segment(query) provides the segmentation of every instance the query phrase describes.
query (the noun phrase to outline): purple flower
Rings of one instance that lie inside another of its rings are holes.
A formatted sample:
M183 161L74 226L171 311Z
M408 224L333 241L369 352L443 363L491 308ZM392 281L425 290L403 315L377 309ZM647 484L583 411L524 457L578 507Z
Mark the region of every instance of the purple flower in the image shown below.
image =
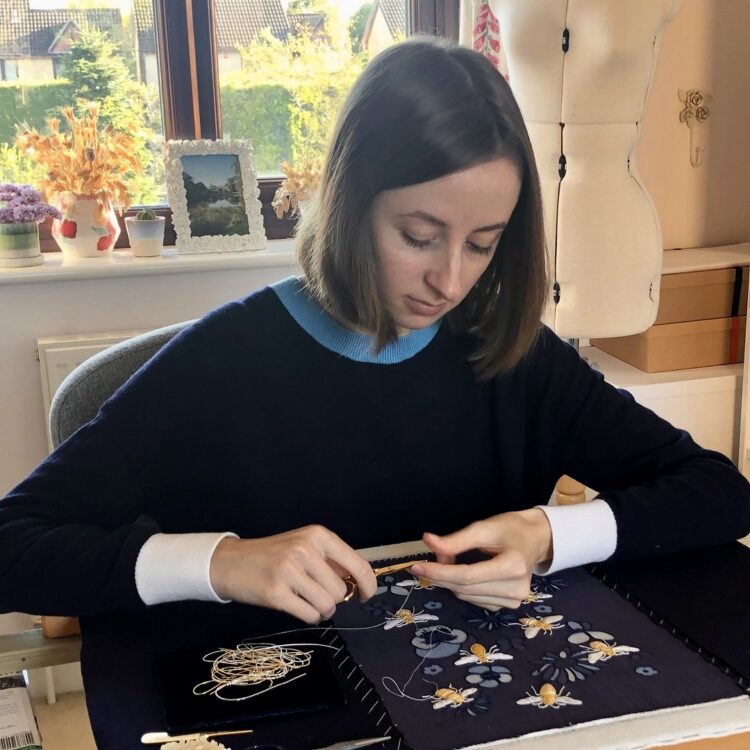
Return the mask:
M17 185L10 183L0 184L0 202L6 205L0 205L0 223L13 223L42 222L48 215L58 219L62 216L57 209L43 202L40 193L29 185Z

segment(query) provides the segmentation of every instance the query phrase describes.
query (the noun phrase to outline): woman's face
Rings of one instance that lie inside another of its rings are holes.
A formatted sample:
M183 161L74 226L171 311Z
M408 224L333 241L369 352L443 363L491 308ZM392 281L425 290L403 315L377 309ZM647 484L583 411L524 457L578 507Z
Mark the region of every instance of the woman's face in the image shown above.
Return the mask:
M384 305L395 320L400 335L426 327L455 307L464 299L491 262L496 246L517 202L520 190L519 171L511 160L504 158L481 164L422 184L384 191L374 200L371 218L380 272Z

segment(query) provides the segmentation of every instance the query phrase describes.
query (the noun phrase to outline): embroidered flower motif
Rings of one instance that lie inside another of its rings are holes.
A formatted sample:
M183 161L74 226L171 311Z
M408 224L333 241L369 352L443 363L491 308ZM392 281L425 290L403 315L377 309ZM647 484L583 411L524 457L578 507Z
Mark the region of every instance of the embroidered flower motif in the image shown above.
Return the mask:
M469 624L476 626L479 630L487 630L491 631L500 628L500 626L509 626L517 623L517 615L511 612L500 610L494 612L477 606L472 606L466 618Z
M477 665L468 669L469 673L466 678L467 682L487 688L496 688L502 683L504 684L512 681L512 673L507 667L496 665Z
M651 666L640 666L635 669L635 672L641 676L650 677L658 675L658 670Z
M442 608L443 606L442 602L436 601L429 601L424 604L425 609L432 610L437 610Z
M442 666L438 664L432 664L423 668L423 674L430 676L435 676L440 674L444 671Z
M489 696L483 694L482 696L476 697L472 703L463 705L464 713L474 718L481 714L489 712L491 708L491 700Z
M398 607L384 600L377 601L372 599L362 605L362 609L367 612L372 616L381 619L389 616Z
M567 588L569 584L564 579L545 576L540 576L532 575L531 589L540 593L553 594Z
M547 605L538 605L533 607L534 611L539 614L550 614L553 610L551 606Z
M508 638L502 637L496 637L495 640L496 644L501 651L507 652L513 649L518 650L526 650L528 641L524 638L520 637L512 637Z
M564 685L577 681L583 681L601 669L597 666L590 664L585 653L579 654L568 648L564 648L558 652L546 651L540 659L533 662L537 669L531 673L533 677L538 677Z
M467 640L467 633L458 629L452 629L442 625L426 627L419 628L411 642L415 648L418 656L422 658L437 659L445 658L454 655L460 650L461 644Z
M409 596L409 590L397 584L398 585L390 585L390 592L396 595L401 596Z
M577 645L581 645L587 643L592 640L606 641L614 641L614 635L601 631L592 630L592 624L587 621L575 622L577 621L568 621L567 625L570 630L575 631L567 638L568 642Z

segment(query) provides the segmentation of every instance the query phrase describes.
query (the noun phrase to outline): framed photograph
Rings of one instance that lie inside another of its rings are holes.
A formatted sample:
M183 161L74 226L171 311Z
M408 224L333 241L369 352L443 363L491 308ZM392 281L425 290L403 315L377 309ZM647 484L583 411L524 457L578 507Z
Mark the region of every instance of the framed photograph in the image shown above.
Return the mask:
M256 173L253 161L251 143L246 140L213 141L209 140L179 140L165 142L167 194L173 215L178 253L209 253L254 250L263 250L266 245Z

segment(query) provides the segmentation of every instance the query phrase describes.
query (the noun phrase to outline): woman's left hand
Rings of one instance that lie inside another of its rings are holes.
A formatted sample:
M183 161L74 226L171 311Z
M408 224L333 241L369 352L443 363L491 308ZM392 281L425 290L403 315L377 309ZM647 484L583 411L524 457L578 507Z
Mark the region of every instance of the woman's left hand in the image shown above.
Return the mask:
M529 594L531 578L534 566L552 558L552 534L545 514L539 507L526 510L504 513L472 524L454 533L442 537L431 533L424 533L423 540L437 558L437 562L420 563L411 568L411 572L453 592L457 598L492 611L502 607L517 608ZM493 556L489 559L471 564L455 564L456 555L476 549Z

